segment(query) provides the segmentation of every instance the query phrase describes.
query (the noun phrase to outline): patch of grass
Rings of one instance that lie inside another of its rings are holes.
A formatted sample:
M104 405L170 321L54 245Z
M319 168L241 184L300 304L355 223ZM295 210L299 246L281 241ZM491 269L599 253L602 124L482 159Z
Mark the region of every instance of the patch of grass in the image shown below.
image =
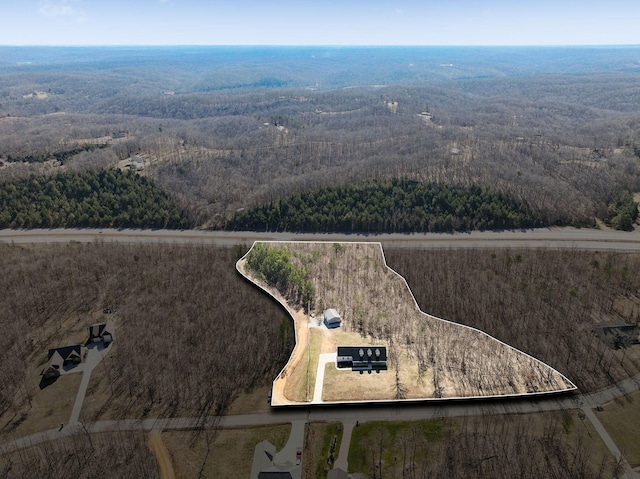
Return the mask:
M275 445L276 451L280 451L286 443L291 431L290 424L270 426L234 429L220 429L211 445L211 449L203 468L203 462L207 453L206 432L194 437L194 432L169 432L163 434L173 458L176 477L190 478L198 477L199 471L203 469L202 477L221 478L244 478L250 476L255 446L264 439Z
M272 386L270 382L268 385L257 387L251 391L244 392L240 393L236 399L232 403L227 412L227 415L235 415L246 414L265 413L269 411L270 407L268 399Z
M636 391L616 401L610 403L603 407L603 411L595 412L598 418L632 467L640 466L640 449L637 444L640 444L640 391Z
M29 378L33 385L33 397L31 401L31 407L25 405L17 411L7 411L0 418L0 437L7 439L11 437L21 437L42 431L59 427L61 423L66 424L70 417L82 377L80 373L67 374L60 377L54 382L41 390L38 386L40 379L39 374L41 370L31 369Z
M353 430L348 459L350 473L360 473L373 477L496 477L495 471L512 471L530 469L531 474L547 477L551 473L558 477L601 477L607 477L614 462L610 453L588 420L583 420L578 410L541 413L468 417L408 422L376 422L362 423Z
M309 345L305 347L305 351L302 359L292 371L287 382L285 395L293 401L302 402L313 400L313 395L322 340L322 335L320 330L312 327L309 331L310 334Z
M322 400L328 401L382 400L392 397L395 377L393 371L382 371L379 373L374 372L370 374L366 373L360 374L349 369L337 369L333 363L325 365L324 388L323 386Z
M314 423L310 425L309 438L305 445L304 464L303 477L311 477L315 479L326 479L328 470L333 469L333 464L337 458L342 439L343 429L341 423ZM335 449L333 461L329 461L331 441L336 437Z
M353 429L348 459L350 472L358 471L364 473L371 472L371 468L376 468L375 463L396 464L398 457L407 459L407 453L410 453L408 445L410 441L424 445L441 439L447 426L452 426L452 421L436 420L409 422L373 422L363 423ZM424 461L428 453L428 448L421 447L412 451L412 462Z

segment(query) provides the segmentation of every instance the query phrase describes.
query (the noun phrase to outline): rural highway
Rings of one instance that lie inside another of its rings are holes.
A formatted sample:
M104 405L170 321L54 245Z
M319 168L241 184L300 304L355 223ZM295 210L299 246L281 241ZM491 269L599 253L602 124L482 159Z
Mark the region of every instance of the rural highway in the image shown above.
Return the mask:
M84 242L98 241L124 243L208 244L219 246L249 245L255 241L317 241L338 242L347 241L380 242L386 247L429 248L561 248L640 252L640 232L627 232L566 228L547 228L531 230L443 234L439 233L415 234L315 234L232 232L194 230L68 229L28 230L0 230L0 243L21 244ZM374 420L397 421L463 416L524 413L582 408L616 458L620 458L621 454L593 413L592 409L613 399L640 389L640 373L632 378L599 392L588 394L570 394L511 399L437 402L428 401L411 404L386 404L358 406L322 406L275 409L267 413L224 417L221 422L222 427L233 427L305 421L338 421L351 424L355 421L365 422ZM191 429L199 423L193 418L173 418L146 420L100 421L88 425L91 432L114 430L162 430ZM14 450L69 435L77 431L78 426L46 431L9 442L0 447L2 451ZM626 465L628 477L640 477Z
M103 241L108 242L131 243L208 244L223 246L232 246L238 244L250 244L254 241L321 241L334 242L347 241L380 242L387 247L430 248L529 248L533 247L586 249L595 250L640 251L640 231L629 232L589 229L561 228L542 228L529 230L472 232L468 233L356 234L331 233L326 234L270 233L191 230L145 230L123 229L52 229L30 230L0 230L0 242L21 244L30 243L64 243L72 241L83 242Z

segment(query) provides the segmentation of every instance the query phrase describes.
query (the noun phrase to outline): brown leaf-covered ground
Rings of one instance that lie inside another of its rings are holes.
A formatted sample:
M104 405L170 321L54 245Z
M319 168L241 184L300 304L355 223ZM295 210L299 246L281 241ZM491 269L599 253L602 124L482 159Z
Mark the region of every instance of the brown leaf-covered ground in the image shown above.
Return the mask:
M270 248L287 250L295 269L307 271L307 280L313 284L315 295L311 316L321 316L324 309L332 307L341 312L342 326L330 333L337 334L351 333L349 337L340 337L340 345L362 344L363 339L385 343L389 355L388 370L378 374L361 376L347 370L338 372L329 364L323 387L322 399L334 402L346 401L499 396L551 392L573 389L574 385L552 368L480 331L434 317L419 310L404 280L386 266L381 245L377 243L321 243L294 242L290 243L262 243ZM295 367L306 368L306 363L289 365L293 372L287 372L287 380L295 376ZM288 397L294 401L300 398Z

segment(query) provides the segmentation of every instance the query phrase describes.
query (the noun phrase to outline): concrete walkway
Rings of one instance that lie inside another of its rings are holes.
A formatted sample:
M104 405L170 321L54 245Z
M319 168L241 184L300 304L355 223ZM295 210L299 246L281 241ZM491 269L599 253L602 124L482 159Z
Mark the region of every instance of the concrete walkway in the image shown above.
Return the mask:
M83 375L76 397L70 418L68 424L69 427L77 426L80 414L93 369L97 366L106 354L111 350L110 346L105 348L101 342L87 345L88 350L86 359L83 365Z
M589 406L586 406L581 408L594 427L596 431L615 458L618 461L622 464L625 472L624 476L621 476L625 479L640 479L640 474L631 469L630 465L624 457L619 449L593 411Z
M355 427L356 421L354 420L348 420L343 422L343 433L339 451L338 456L334 464L334 468L339 468L346 472L348 469L348 453L350 445L353 428Z
M322 395L324 379L324 375L326 367L326 364L331 363L335 364L337 355L337 353L321 353L319 357L314 388L314 393L312 403L322 403Z

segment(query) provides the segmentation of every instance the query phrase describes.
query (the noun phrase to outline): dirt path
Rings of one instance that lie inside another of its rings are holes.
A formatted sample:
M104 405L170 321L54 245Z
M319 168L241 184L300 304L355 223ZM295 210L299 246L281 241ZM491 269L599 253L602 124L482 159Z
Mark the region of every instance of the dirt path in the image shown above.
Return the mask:
M285 396L284 392L287 384L288 372L294 370L297 365L302 359L309 340L309 333L307 317L303 310L301 309L294 313L288 308L287 308L294 320L294 325L296 332L296 344L289 360L281 372L274 381L272 392L272 403L277 404L285 404L291 401Z
M175 473L174 471L170 453L167 448L165 443L160 433L154 432L150 432L149 437L148 444L155 457L159 467L161 479L175 479Z

